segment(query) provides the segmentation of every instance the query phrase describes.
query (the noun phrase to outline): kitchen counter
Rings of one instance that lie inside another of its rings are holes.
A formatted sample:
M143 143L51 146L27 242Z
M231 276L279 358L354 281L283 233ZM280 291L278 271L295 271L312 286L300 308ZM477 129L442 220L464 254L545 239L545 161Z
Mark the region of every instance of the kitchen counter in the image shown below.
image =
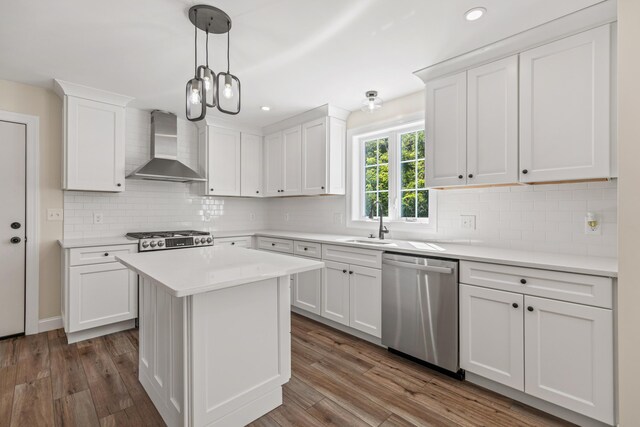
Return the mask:
M210 247L138 253L120 255L115 258L138 274L149 278L165 287L169 294L176 297L182 297L226 288L267 279L314 270L324 266L324 262L291 257L283 255L234 247Z
M120 245L133 244L137 245L138 241L134 239L130 239L124 236L115 236L111 237L101 237L87 238L65 239L58 240L58 244L64 249L87 247L103 246Z

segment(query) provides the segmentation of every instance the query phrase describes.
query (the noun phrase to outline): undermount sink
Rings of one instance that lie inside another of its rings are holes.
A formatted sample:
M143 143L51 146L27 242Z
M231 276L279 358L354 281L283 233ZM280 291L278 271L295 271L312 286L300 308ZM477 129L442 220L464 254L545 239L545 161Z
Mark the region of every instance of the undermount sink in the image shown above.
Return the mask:
M354 239L350 240L345 240L346 243L361 244L365 245L382 246L397 246L397 244L396 243L378 239Z

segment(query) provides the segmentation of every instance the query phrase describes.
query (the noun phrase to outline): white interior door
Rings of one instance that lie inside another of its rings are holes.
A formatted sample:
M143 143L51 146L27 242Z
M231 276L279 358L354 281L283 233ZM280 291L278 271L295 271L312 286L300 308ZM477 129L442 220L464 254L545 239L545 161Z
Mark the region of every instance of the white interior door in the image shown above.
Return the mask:
M2 277L0 284L0 337L24 332L25 300L25 260L26 180L26 126L22 124L0 121L0 147L1 151L0 162L0 196L3 203L0 206L0 273Z

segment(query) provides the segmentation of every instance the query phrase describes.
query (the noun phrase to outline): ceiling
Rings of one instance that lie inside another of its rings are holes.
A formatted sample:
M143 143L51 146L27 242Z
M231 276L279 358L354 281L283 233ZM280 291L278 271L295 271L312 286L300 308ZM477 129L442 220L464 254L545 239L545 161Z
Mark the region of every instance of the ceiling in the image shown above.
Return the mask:
M165 109L184 116L184 85L193 74L193 27L187 19L187 11L193 4L206 3L224 9L234 21L231 36L231 71L241 79L243 92L241 114L235 117L224 116L241 124L261 127L326 103L352 110L358 109L366 90L378 90L382 99L392 99L421 89L422 83L411 72L453 56L463 53L596 3L601 0L232 0L118 0L98 1L76 0L3 0L0 5L0 78L51 88L53 77L134 97L132 106L145 109ZM216 72L225 69L225 35L211 38L213 68ZM463 19L464 11L480 5L488 9L485 17L474 23ZM271 112L260 111L262 105L272 106Z

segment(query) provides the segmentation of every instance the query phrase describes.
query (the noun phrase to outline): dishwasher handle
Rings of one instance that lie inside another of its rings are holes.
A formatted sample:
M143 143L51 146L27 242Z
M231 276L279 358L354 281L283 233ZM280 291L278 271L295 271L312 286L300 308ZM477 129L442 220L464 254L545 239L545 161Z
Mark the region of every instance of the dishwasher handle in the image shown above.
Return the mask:
M402 268L407 268L424 271L431 272L446 274L452 274L454 270L453 268L445 267L432 266L428 266L417 264L388 260L384 260L383 264L394 266Z

